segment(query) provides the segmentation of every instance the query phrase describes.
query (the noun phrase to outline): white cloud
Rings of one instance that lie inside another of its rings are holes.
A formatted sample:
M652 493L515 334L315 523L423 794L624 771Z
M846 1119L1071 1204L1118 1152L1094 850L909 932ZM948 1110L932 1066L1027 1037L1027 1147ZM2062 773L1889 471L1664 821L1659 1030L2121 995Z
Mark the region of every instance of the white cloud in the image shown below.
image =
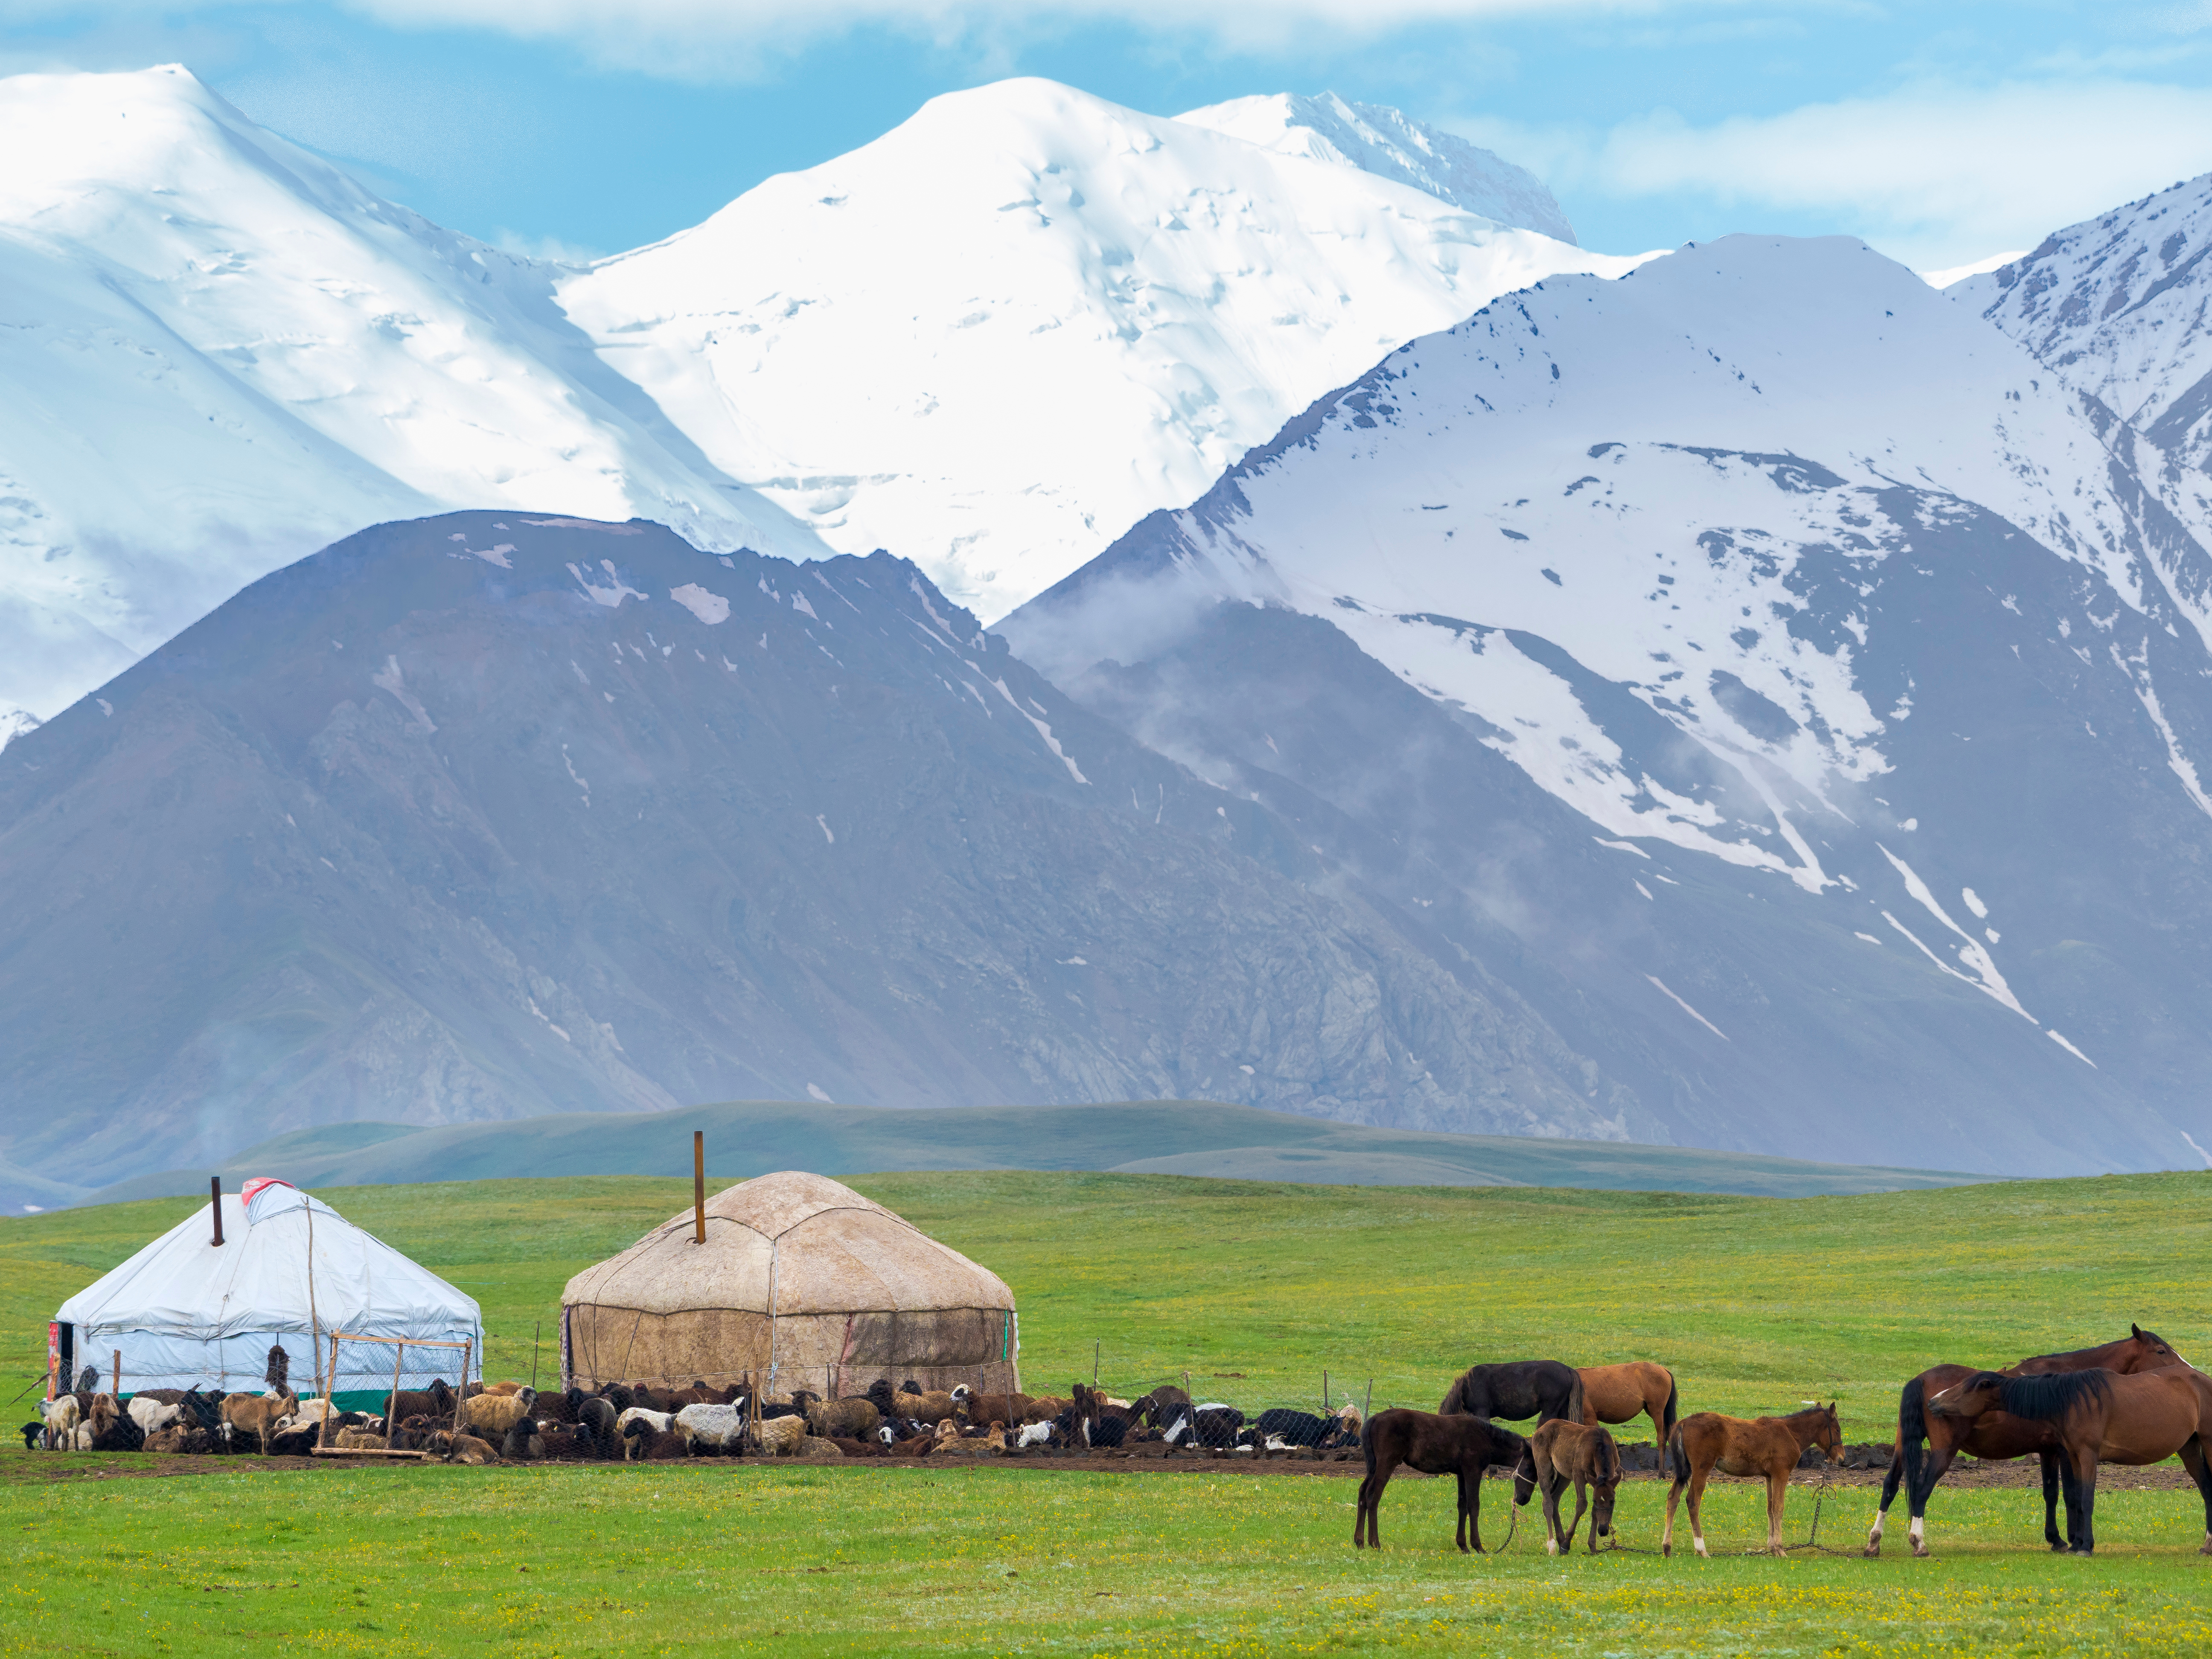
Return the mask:
M1454 124L1544 173L1557 191L1632 198L1701 198L1741 212L1740 229L1761 230L1760 210L1823 218L1917 267L1960 265L2002 248L2033 246L2047 233L2212 167L2212 90L2109 78L2021 82L1975 88L1926 82L1881 94L1802 106L1778 115L1735 117L1699 127L1663 110L1598 131L1514 130L1494 123Z

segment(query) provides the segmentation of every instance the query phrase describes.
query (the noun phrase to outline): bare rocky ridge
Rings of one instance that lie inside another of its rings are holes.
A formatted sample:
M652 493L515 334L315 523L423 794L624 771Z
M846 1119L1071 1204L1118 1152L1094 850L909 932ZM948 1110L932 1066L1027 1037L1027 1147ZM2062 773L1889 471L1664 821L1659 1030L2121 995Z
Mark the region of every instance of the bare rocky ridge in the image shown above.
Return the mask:
M0 865L14 899L0 922L0 1154L21 1172L81 1186L208 1160L284 1129L361 1118L438 1123L770 1096L902 1105L1204 1097L1399 1127L1666 1139L1666 1128L1500 979L1457 958L1260 803L1206 785L1063 696L902 562L884 555L799 566L747 554L708 557L657 526L466 514L377 527L270 576L0 756Z

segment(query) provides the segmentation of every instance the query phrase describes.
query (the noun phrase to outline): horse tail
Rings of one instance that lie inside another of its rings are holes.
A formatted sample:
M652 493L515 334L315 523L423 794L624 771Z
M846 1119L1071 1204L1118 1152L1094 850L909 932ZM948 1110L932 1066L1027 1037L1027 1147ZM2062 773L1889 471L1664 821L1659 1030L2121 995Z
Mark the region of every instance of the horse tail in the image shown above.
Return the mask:
M1585 1390L1583 1376L1578 1369L1571 1372L1573 1380L1570 1392L1566 1417L1569 1422L1578 1425L1585 1422Z
M1661 1431L1662 1439L1671 1436L1678 1422L1679 1391L1671 1370L1668 1371L1668 1393L1663 1409L1663 1421Z
M1901 1461L1906 1492L1916 1500L1919 1491L1927 1430L1925 1416L1925 1377L1916 1376L1907 1382L1901 1394L1899 1412L1898 1443L1899 1455L1893 1463ZM1894 1468L1885 1481L1885 1503L1895 1492L1899 1474Z
M1683 1484L1689 1478L1689 1464L1679 1422L1671 1430L1667 1439L1662 1473L1670 1476L1676 1485Z

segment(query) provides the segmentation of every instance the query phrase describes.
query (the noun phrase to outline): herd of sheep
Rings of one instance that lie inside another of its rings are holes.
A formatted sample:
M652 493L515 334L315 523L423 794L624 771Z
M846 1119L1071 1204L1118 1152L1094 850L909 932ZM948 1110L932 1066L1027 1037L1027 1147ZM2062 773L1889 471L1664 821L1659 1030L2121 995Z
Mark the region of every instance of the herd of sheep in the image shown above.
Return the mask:
M1125 1447L1224 1456L1351 1455L1360 1444L1361 1413L1351 1404L1329 1415L1279 1407L1252 1418L1226 1404L1194 1402L1182 1389L1167 1385L1129 1401L1077 1382L1067 1397L981 1393L964 1384L944 1390L878 1379L862 1394L830 1400L804 1389L751 1398L745 1386L666 1388L640 1382L542 1393L520 1383L471 1384L459 1395L440 1379L425 1389L392 1393L383 1414L333 1411L326 1402L283 1392L210 1394L198 1388L143 1389L119 1406L113 1395L87 1390L58 1394L22 1431L27 1448L307 1455L319 1448L349 1453L405 1452L463 1464L543 1461L645 1460L742 1455L814 1458L1081 1455Z

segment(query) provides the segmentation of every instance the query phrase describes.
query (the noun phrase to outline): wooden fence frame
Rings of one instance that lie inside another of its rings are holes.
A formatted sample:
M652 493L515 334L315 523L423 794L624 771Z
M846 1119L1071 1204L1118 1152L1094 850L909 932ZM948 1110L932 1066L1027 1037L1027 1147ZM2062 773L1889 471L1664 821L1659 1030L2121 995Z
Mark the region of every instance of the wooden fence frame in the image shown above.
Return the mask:
M330 1334L330 1362L327 1375L317 1376L325 1407L313 1450L316 1455L375 1455L420 1457L420 1453L360 1450L327 1446L341 1340L390 1346L396 1349L393 1385L386 1402L386 1437L396 1426L391 1420L403 1374L406 1351L410 1348L459 1349L462 1353L459 1385L455 1391L453 1429L459 1431L461 1400L465 1398L474 1348L472 1338L459 1341L428 1339L398 1338L335 1331Z

